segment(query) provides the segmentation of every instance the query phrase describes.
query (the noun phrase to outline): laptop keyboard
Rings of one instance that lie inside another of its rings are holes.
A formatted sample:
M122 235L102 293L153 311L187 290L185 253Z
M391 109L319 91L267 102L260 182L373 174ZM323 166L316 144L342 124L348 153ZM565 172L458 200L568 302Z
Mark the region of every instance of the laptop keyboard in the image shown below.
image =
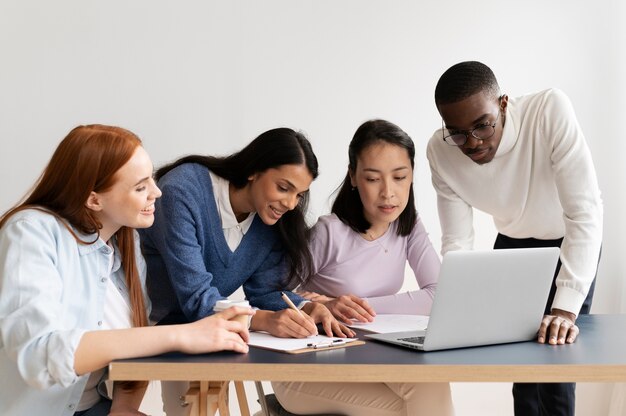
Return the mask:
M418 337L399 338L399 341L403 341L405 342L412 343L420 345L423 345L425 338L424 336L416 336Z

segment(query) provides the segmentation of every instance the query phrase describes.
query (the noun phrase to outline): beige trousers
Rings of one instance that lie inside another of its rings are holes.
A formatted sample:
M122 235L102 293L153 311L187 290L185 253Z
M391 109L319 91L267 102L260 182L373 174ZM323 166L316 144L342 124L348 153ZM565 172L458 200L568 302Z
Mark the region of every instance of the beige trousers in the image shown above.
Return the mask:
M273 382L272 386L275 393L282 406L288 411L302 415L320 413L337 413L349 416L415 416L422 415L453 416L454 412L449 383L349 383Z
M182 406L185 400L181 400L181 396L185 395L189 388L189 381L161 381L161 392L163 404L163 411L168 416L187 416L190 412L190 406Z

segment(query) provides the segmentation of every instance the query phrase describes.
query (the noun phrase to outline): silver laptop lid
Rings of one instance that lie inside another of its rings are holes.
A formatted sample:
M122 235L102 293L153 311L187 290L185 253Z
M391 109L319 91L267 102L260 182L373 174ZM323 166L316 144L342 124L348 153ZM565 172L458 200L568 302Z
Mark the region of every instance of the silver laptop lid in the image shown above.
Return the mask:
M485 251L455 251L446 253L443 259L436 292L423 348L425 351L530 340L535 337L541 321L560 252L557 247L543 248L491 250Z

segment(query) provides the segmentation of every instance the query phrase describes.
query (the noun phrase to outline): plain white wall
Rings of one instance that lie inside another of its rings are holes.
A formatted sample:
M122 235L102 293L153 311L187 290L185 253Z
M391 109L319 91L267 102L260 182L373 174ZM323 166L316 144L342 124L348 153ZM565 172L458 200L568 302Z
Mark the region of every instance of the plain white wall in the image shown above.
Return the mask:
M480 60L492 67L504 92L512 96L556 86L570 95L593 154L605 203L605 233L603 254L593 309L596 313L619 311L622 306L624 267L619 258L624 246L626 200L623 191L626 174L626 146L621 129L626 111L622 98L625 92L625 9L619 0L590 2L579 0L508 2L492 0L431 2L355 0L263 1L66 1L0 0L0 210L4 211L18 200L38 176L57 144L74 125L85 123L120 124L140 135L157 166L186 153L226 154L238 149L264 130L283 125L303 130L310 138L320 161L321 175L312 187L311 221L328 211L328 197L345 175L347 145L357 125L370 118L386 118L402 127L414 138L418 151L415 178L418 208L436 247L440 247L436 202L424 153L427 140L440 123L432 98L438 76L451 65L462 60ZM502 404L492 415L510 411L508 389L490 385L454 386L460 414L470 414L474 401L478 410L484 397ZM606 389L598 385L580 386L579 414L602 414L606 404ZM489 217L477 216L477 247L490 247L495 233Z

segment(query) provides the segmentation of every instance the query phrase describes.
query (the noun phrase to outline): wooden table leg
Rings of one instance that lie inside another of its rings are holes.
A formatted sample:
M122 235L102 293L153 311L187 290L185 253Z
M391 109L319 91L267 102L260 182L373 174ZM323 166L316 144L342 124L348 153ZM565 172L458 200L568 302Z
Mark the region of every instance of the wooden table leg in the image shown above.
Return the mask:
M230 416L229 403L229 381L195 381L190 383L190 388L186 394L186 400L190 407L190 416L214 416L218 410L221 416ZM241 416L250 416L250 413L244 388L243 382L239 381L235 383L241 414Z
M207 411L207 402L208 388L209 382L207 381L200 381L199 400L199 412L200 416L208 416Z
M241 416L250 416L250 412L248 404L244 386L243 381L234 381L234 383L237 395Z
M217 405L221 416L230 416L229 405L229 381L223 381L218 383L220 383L219 392L217 398Z

